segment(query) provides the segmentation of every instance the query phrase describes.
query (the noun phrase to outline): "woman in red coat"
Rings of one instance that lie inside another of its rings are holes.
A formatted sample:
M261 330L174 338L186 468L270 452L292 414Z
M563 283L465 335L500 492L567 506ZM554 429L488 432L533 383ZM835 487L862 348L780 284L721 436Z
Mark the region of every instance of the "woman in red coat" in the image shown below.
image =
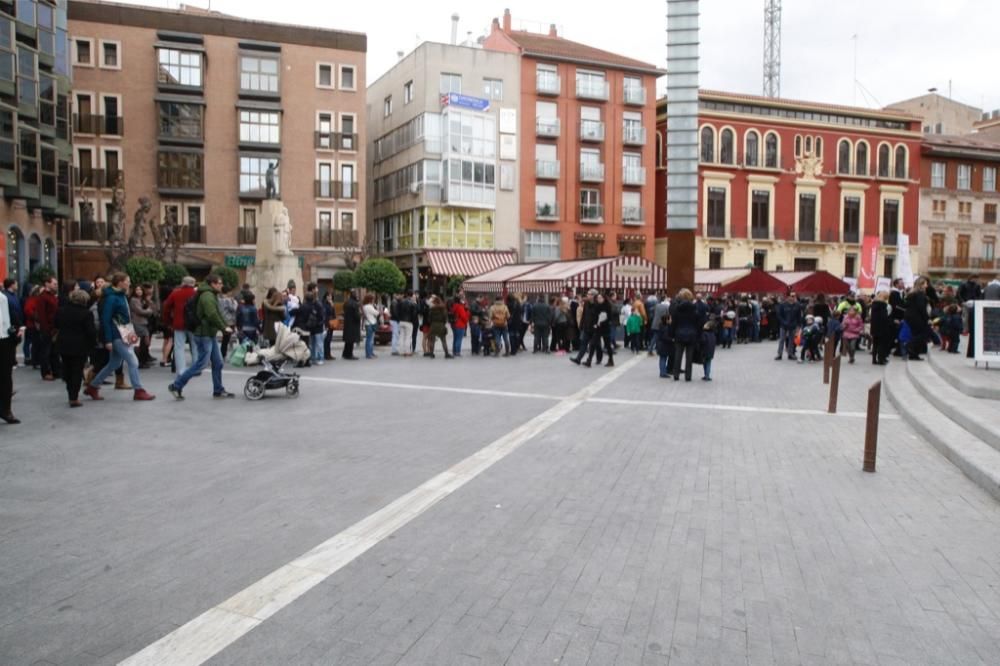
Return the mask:
M461 357L461 348L463 340L469 324L470 313L465 301L464 293L460 292L451 307L450 317L452 322L453 342L453 355L457 357Z

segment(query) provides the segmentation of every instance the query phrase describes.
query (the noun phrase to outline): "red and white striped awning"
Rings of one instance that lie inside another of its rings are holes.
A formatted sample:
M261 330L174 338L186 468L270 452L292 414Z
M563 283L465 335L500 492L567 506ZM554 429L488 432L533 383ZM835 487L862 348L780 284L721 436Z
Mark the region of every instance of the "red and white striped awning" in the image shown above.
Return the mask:
M560 293L566 289L577 290L583 289L616 290L627 292L633 290L646 291L665 290L667 286L666 268L640 257L626 256L608 258L555 262L543 266L534 271L508 281L507 286L510 291L533 293Z
M542 263L533 263L531 264L514 264L503 266L465 281L463 286L467 293L503 293L507 288L507 284L511 280L536 270L548 264Z
M439 250L426 250L425 254L433 274L447 276L463 276L467 278L474 277L508 264L514 263L516 254L512 251Z

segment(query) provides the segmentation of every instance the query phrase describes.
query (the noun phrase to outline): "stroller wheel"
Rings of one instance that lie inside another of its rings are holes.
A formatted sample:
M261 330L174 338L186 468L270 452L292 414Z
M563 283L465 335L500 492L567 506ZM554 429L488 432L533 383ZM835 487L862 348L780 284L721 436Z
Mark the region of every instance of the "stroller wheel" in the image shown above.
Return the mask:
M259 400L263 398L265 394L265 383L256 377L252 377L247 380L244 389L244 395L249 400Z
M290 397L298 397L299 393L299 381L296 377L296 379L291 379L286 386L286 394Z

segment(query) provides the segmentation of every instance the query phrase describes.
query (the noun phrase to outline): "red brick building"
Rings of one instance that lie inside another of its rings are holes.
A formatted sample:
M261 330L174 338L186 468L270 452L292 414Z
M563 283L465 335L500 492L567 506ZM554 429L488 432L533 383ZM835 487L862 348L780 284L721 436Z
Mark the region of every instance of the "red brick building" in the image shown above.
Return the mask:
M696 233L696 266L700 268L756 266L768 270L826 270L838 276L857 277L863 236L876 234L881 237L878 273L895 276L898 235L908 233L915 269L917 265L921 119L899 112L866 109L711 91L700 91L699 227ZM665 193L666 181L666 99L657 104L656 261L666 261Z

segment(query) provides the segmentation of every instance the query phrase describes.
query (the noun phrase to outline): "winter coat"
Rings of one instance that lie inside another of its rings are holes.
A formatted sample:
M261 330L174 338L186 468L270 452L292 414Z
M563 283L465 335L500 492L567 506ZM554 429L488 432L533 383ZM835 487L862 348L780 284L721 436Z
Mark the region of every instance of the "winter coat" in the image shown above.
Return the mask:
M534 326L542 328L549 328L553 325L554 314L552 308L548 304L543 301L539 301L534 306L532 310L532 316L531 321Z
M175 331L185 331L184 312L185 306L187 302L196 292L195 286L182 286L173 290L166 299L163 305L163 322Z
M56 295L43 289L38 296L34 311L34 316L39 332L50 334L53 332L55 318L59 305Z
M97 344L97 332L92 314L87 306L71 303L58 310L55 319L55 326L58 333L56 347L60 354L67 356L88 356Z
M1000 300L1000 280L993 279L986 287L983 293L984 300Z
M671 308L671 320L672 336L676 343L683 344L695 344L705 323L699 318L697 309L691 301L678 301Z
M904 319L909 326L914 339L921 338L929 333L929 317L927 309L928 303L926 294L917 290L913 290L907 297L905 303L905 308Z
M876 301L872 304L870 317L871 329L871 333L874 338L883 339L892 338L895 333L888 303L881 301Z
M789 303L783 300L777 307L777 317L781 328L788 329L794 329L800 326L802 322L802 306L798 303Z
M323 308L319 301L306 299L297 309L293 324L293 328L297 328L310 334L322 333L324 326L324 319Z
M107 343L111 343L115 340L120 340L121 336L116 325L130 323L130 316L125 293L112 287L106 287L102 293L102 298L100 306L102 339Z
M343 330L343 339L345 343L356 343L360 341L361 313L358 301L352 297L345 303L343 310L344 323Z
M203 283L198 289L198 300L196 304L196 313L198 320L198 325L194 332L196 336L213 338L221 331L227 327L226 323L222 316L219 306L217 292L208 283Z
M701 354L703 361L711 361L714 357L716 345L716 337L713 331L705 331L703 330L700 337L700 344Z
M864 333L864 322L860 315L854 316L845 315L841 320L842 330L842 337L847 340L857 339Z
M257 310L255 306L248 304L243 304L238 307L236 318L236 324L238 331L245 335L255 333L259 330L260 322Z
M219 295L218 299L220 312L223 319L229 327L233 327L236 322L236 314L238 307L236 300L233 297L225 295Z
M428 315L428 321L431 335L435 337L442 337L446 335L446 326L448 317L447 312L443 304L430 307Z
M452 320L452 324L455 329L462 330L466 329L468 327L470 316L469 311L465 304L460 301L456 301L451 307L450 311Z
M507 306L500 302L496 302L489 308L489 318L493 325L501 328L506 327L508 322L511 318L511 314Z
M405 299L397 305L399 320L401 322L409 322L416 328L419 323L419 315L417 305L410 299Z
M673 353L674 349L674 341L671 332L671 326L664 326L658 329L656 336L657 343L657 352L658 356L667 357ZM632 315L638 317L637 312Z
M283 303L273 305L269 302L265 300L262 305L263 315L263 333L265 337L269 342L273 343L276 338L275 324L284 322L285 314L285 307Z

